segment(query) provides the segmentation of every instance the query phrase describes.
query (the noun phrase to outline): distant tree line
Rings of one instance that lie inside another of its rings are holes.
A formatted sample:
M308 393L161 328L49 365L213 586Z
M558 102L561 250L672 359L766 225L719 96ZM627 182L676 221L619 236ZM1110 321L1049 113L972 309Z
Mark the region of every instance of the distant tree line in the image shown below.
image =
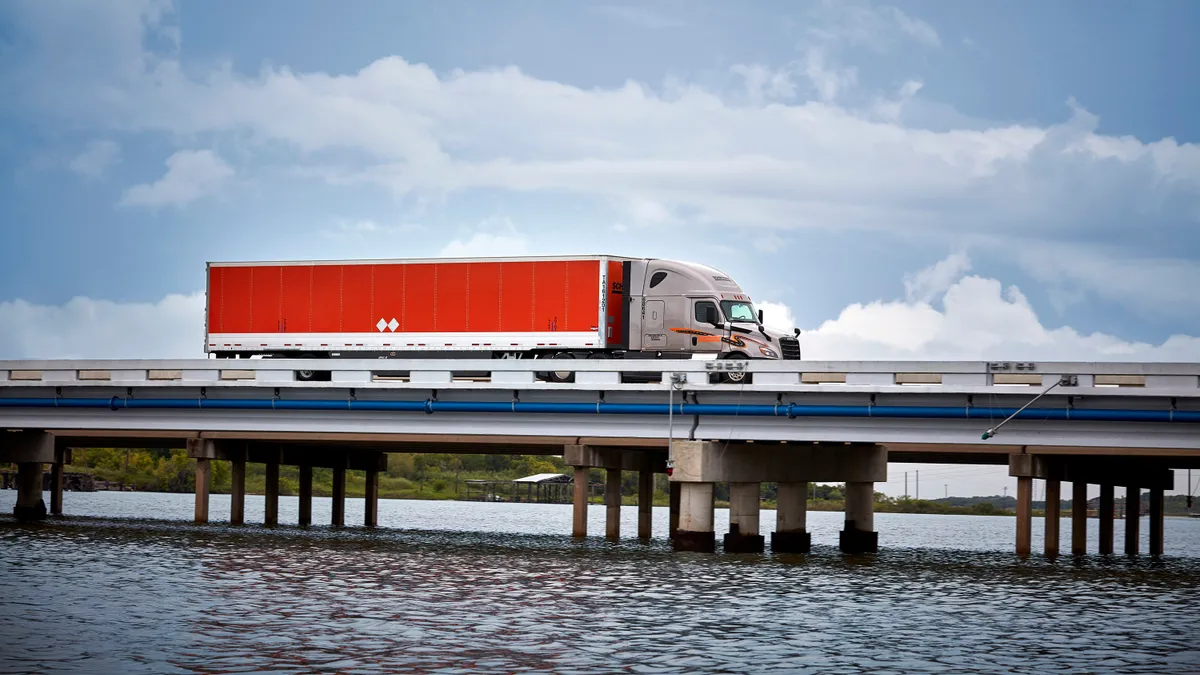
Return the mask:
M428 453L388 453L387 469L380 476L380 496L387 498L418 498L451 499L464 495L464 481L476 479L502 481L543 473L574 473L558 456ZM100 480L121 484L136 490L185 493L194 491L195 462L181 449L143 449L97 448L74 450L69 471L89 473ZM1014 514L1017 499L1006 495L942 498L930 500L917 500L874 492L875 509L880 512L901 512L992 515ZM813 510L841 510L844 506L844 485L809 484L809 508ZM219 493L231 490L230 463L219 461L212 463L212 491ZM280 493L286 495L298 493L299 467L285 465L280 468ZM265 465L247 464L247 492L265 493ZM332 469L313 469L313 493L322 497L332 494ZM638 492L638 471L624 471L621 477L621 492L625 503L635 503ZM347 471L347 495L360 497L365 490L365 474L361 471ZM1164 500L1164 513L1181 516L1188 512L1185 495L1167 495ZM655 504L665 504L670 490L666 475L655 475ZM764 482L760 490L763 506L774 507L778 492L776 483ZM727 504L729 497L728 483L718 483L713 487L717 504ZM592 468L588 473L591 484L604 485L607 471ZM1064 514L1071 512L1072 500L1062 500L1059 505ZM1031 505L1035 513L1044 511L1045 501L1036 501ZM1119 513L1124 507L1124 498L1114 500ZM1148 502L1148 493L1142 494L1142 502Z

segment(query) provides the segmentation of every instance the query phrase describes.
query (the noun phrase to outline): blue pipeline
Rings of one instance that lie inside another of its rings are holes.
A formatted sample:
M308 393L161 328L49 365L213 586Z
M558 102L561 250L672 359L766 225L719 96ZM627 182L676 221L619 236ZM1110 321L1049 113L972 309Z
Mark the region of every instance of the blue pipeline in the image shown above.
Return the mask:
M109 398L0 398L0 408L55 408L128 409L288 410L310 411L329 410L410 412L578 414L645 415L691 415L798 418L807 417L936 419L971 419L990 420L1003 419L1018 412L1019 408L981 407L849 405L749 404L709 404L609 403L441 401L430 399L419 401L325 400L229 399L145 399L113 397ZM1047 421L1175 422L1200 422L1200 411L1048 408L1028 408L1017 414L1016 419Z

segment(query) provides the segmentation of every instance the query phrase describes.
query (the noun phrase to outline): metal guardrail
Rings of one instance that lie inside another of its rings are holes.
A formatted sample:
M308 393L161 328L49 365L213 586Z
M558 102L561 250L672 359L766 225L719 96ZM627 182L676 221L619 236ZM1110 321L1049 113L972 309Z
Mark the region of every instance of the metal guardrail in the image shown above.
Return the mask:
M192 360L38 360L0 361L0 391L24 387L254 387L258 386L315 388L456 389L665 390L674 384L677 390L739 389L754 392L827 392L832 391L922 393L1026 393L1061 382L1057 395L1200 397L1200 363L847 361L589 360L512 360L250 359L246 360L196 359ZM709 375L732 369L752 373L752 384L713 383ZM568 371L575 373L574 383L538 382L537 372ZM329 372L329 381L300 381L295 373L304 370ZM622 383L623 376L634 374L651 377L649 383Z

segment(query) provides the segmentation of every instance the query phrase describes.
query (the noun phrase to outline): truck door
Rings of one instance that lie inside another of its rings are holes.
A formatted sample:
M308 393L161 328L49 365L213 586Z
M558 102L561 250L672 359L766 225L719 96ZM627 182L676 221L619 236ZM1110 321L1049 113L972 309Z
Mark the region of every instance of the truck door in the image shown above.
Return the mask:
M709 311L714 313L718 322L723 320L716 301L705 299L692 300L691 328L699 333L706 333L710 335L693 335L690 350L695 352L708 353L717 353L722 351L722 343L720 337L723 333L723 329L708 322L708 315Z
M667 341L664 326L665 302L661 300L646 300L645 305L643 323L643 349L662 349L667 347Z

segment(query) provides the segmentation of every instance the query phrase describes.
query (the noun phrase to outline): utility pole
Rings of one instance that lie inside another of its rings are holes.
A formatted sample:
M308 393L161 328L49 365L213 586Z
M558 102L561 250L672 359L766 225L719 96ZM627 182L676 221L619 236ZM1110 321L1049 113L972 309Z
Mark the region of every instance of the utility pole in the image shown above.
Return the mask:
M904 472L905 478L905 486L904 490L905 498L907 499L909 494L908 491L908 479L907 472L908 471ZM1189 482L1190 480L1190 474L1189 476Z
M948 484L944 484L945 491L944 494L944 498L947 498L948 500Z
M916 470L916 481L915 492L916 500L919 500L919 470Z

